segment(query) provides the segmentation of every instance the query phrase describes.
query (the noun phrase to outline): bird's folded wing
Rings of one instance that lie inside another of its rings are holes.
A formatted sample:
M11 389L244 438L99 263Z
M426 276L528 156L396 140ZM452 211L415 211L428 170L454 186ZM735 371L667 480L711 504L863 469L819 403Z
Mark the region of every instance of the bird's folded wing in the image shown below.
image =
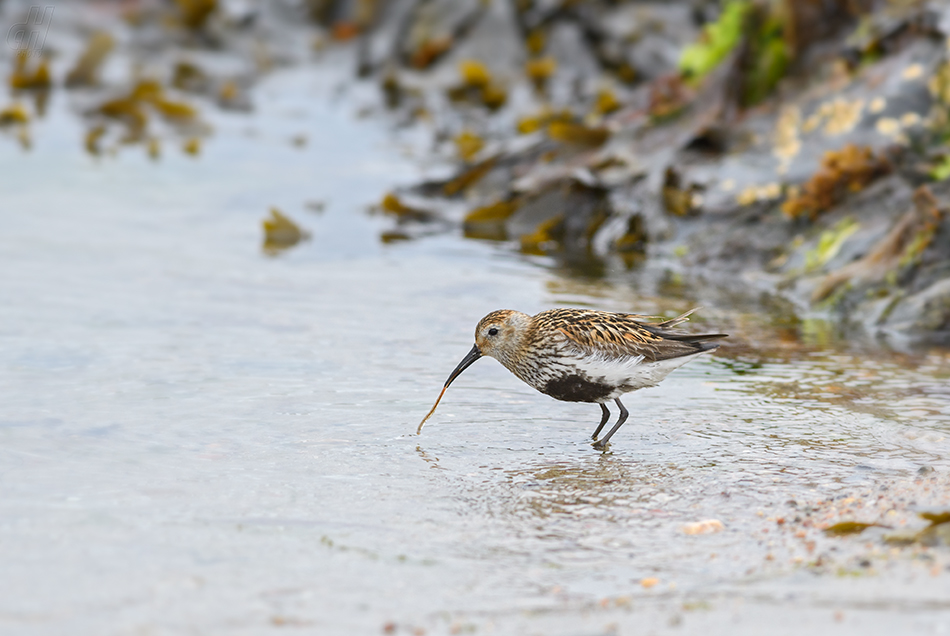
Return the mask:
M682 341L667 339L647 328L633 315L612 315L609 320L591 321L583 321L561 325L558 329L581 355L589 356L638 357L649 362L683 356L696 352L696 347Z

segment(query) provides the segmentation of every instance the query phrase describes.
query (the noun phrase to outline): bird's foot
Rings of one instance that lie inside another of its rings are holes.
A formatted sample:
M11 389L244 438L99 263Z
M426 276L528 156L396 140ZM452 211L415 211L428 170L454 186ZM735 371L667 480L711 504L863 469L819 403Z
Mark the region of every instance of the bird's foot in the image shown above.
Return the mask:
M607 446L607 441L596 440L590 445L597 450L606 450Z

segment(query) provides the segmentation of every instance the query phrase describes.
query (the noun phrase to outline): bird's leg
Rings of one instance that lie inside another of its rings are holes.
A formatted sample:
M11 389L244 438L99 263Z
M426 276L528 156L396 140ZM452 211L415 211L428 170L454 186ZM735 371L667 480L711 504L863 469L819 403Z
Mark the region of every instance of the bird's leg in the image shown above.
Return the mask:
M598 449L604 449L607 443L614 433L616 433L625 422L629 414L627 410L618 398L614 400L620 409L620 416L617 422L602 440L596 442L592 445Z
M601 420L598 426L594 432L592 436L592 440L597 440L597 437L605 425L609 418L610 414L609 410L604 403L600 403L602 410L603 415Z

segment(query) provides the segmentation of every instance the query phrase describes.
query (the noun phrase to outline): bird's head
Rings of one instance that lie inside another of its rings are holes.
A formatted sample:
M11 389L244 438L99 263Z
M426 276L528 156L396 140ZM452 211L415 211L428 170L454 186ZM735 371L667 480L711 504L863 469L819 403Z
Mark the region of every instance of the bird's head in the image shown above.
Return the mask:
M478 324L475 331L475 345L482 355L493 357L505 364L516 357L521 347L530 322L530 317L523 313L511 310L497 310L486 315Z

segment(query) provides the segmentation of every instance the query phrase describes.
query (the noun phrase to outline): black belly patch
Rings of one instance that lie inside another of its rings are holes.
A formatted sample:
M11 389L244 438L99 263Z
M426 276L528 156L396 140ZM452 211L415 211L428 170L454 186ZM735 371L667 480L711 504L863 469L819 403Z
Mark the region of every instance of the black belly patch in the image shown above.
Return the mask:
M603 402L615 388L607 385L590 381L578 375L568 375L551 380L546 383L542 392L558 400L577 402Z

